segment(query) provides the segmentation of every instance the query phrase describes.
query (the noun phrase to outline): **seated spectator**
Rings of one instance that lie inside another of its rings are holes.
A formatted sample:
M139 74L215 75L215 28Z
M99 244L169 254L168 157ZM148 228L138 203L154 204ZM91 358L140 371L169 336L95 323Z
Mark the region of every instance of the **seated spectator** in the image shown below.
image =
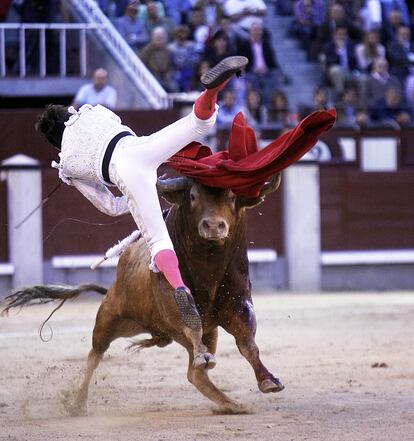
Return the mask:
M364 32L367 32L381 29L382 23L382 13L381 4L380 0L365 0L362 5L359 14L359 18L361 22L361 27Z
M371 70L372 64L374 60L379 57L384 58L386 53L385 48L380 42L380 35L378 31L367 31L364 36L363 42L358 44L355 48L355 52L358 69L360 72L368 74Z
M330 101L328 89L324 87L316 87L313 93L313 100L312 104L300 104L299 106L298 119L302 119L307 116L314 111L319 110L325 110L332 107L332 105Z
M204 60L205 59L213 66L222 60L227 57L236 54L231 52L229 48L230 44L227 36L224 31L219 31L214 34L214 36L206 46L203 56Z
M189 39L196 43L197 50L201 53L204 51L206 42L210 34L210 29L205 23L205 16L203 8L193 7L191 11L188 25L190 30L190 34Z
M390 72L398 78L403 86L410 72L410 67L414 62L414 45L411 41L411 32L409 26L400 26L397 31L395 40L388 43L387 48L387 58L389 62Z
M267 7L263 0L226 0L224 3L224 10L225 14L229 16L233 22L243 29L248 31L251 27L253 23L259 22L263 26L263 18L267 13Z
M311 57L311 47L312 43L315 39L318 27L320 26L324 19L325 11L325 6L323 0L298 0L294 5L294 18L291 29L292 34L299 39L308 56Z
M401 11L397 9L391 9L387 14L383 16L382 34L381 39L385 47L387 44L395 39L398 28L404 24L402 16Z
M333 2L328 8L328 13L326 18L319 28L317 34L316 41L313 49L316 53L320 53L327 41L332 41L335 30L339 27L344 27L347 29L348 37L354 42L360 41L362 34L362 32L360 28L345 17L345 10L342 4L338 2Z
M384 98L386 90L390 88L400 88L400 83L397 78L389 73L388 64L387 60L384 58L378 58L374 60L371 73L366 82L365 89L365 101L369 109L372 107L380 100Z
M396 123L400 126L406 126L412 123L412 112L408 105L404 103L402 94L399 88L392 88L387 89L384 97L377 102L371 112L371 119L375 122L386 124L394 124Z
M108 72L103 68L99 68L94 71L92 78L92 82L81 86L74 99L72 105L77 109L85 104L95 105L100 104L110 109L114 109L116 106L117 96L117 92L112 86L108 85Z
M188 27L184 25L180 25L174 29L174 40L167 46L171 53L173 65L176 72L176 77L180 91L185 92L190 90L190 84L193 73L194 66L195 66L199 59L199 55L196 50L195 43L189 40L188 41L189 31Z
M408 25L410 21L409 13L406 0L380 0L382 12L383 20L388 16L390 12L396 10L400 12L401 18L401 22L406 25Z
M211 30L215 25L216 26L223 12L222 4L222 0L197 0L197 7L204 9L205 23Z
M141 5L145 7L145 12L142 16L146 28L149 35L151 35L153 30L157 27L162 27L166 30L168 35L172 35L173 23L169 17L166 17L164 11L162 3L158 2L150 1L145 5ZM164 12L160 13L160 8Z
M414 73L410 75L407 78L405 86L405 94L406 100L409 105L414 108Z
M245 77L251 88L259 90L263 97L270 97L270 92L282 84L287 82L287 77L283 72L279 64L267 30L258 22L254 22L249 30L249 39L239 41L238 55L246 56L249 60L246 70Z
M326 73L328 78L337 92L340 94L344 91L346 83L353 82L355 81L353 74L357 69L357 63L355 55L355 46L349 39L347 29L346 27L338 27L334 32L333 40L325 45L324 54L326 58Z
M232 53L237 53L238 43L241 37L234 24L227 15L222 15L216 24L212 29L211 33L214 35L219 31L224 32L227 38L229 47L229 51Z
M244 115L247 113L244 107L236 104L235 93L229 89L225 89L222 94L222 98L219 102L220 110L217 116L217 125L221 128L230 128L234 118L238 112L242 111Z
M290 112L288 99L286 93L281 90L276 90L272 92L270 101L268 106L267 119L269 123L276 123L281 125L284 127L288 127L295 123L296 118Z
M363 106L359 101L357 92L355 88L349 88L351 87L345 89L343 93L339 96L337 101L335 105L337 112L337 124L351 126L356 124L362 126L368 125L369 120L369 116Z
M166 30L162 27L157 27L152 31L150 43L143 47L139 53L140 58L143 62L156 78L167 92L178 92L179 88L175 78L175 73L171 51L167 48L168 38Z
M137 50L149 42L149 35L145 26L145 24L138 16L138 9L139 3L135 0L131 0L127 5L124 15L116 19L115 26L119 32L130 46L134 49Z
M200 80L201 76L204 74L212 67L208 61L203 59L196 64L193 70L193 73L190 82L190 90L193 91L200 91L204 90L204 88L201 83Z
M246 111L245 116L247 121L250 125L255 126L265 123L267 120L267 114L266 107L262 105L262 101L261 96L259 92L255 90L251 90L247 92L246 101Z

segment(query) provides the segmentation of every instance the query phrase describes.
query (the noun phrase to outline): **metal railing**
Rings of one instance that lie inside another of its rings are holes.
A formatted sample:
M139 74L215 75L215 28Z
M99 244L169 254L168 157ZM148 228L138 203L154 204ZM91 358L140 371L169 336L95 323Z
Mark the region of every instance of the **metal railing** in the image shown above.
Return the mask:
M104 32L107 26L103 24L89 23L58 23L54 24L46 23L0 23L0 77L5 78L8 74L6 63L6 48L7 32L18 31L18 61L18 75L22 78L27 77L27 58L26 43L27 31L35 31L38 35L38 62L39 76L44 79L47 75L47 44L46 31L51 30L55 30L59 35L59 74L63 77L67 76L67 31L79 31L79 72L80 76L87 76L87 61L86 38L87 31L94 30L99 30ZM33 34L29 38L36 38Z
M105 15L94 0L66 0L66 3L82 17L85 22L103 25L103 28L96 28L95 33L102 44L116 61L126 74L137 89L147 100L153 108L167 108L169 104L168 94L161 86L144 64L137 56L124 39L113 26L109 19Z

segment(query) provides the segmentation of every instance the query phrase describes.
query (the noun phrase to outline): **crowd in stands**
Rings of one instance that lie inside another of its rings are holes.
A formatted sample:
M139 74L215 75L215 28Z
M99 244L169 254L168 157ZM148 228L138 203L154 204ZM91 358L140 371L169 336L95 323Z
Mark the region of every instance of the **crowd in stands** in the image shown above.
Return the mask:
M271 3L260 0L95 0L127 42L168 92L173 93L200 90L199 77L209 68L227 56L244 54L250 61L244 75L231 81L222 98L219 124L227 125L238 111L242 110L251 124L278 124L288 127L313 110L334 106L338 109L338 122L348 125L387 124L397 127L414 123L414 3L407 0L275 0ZM278 60L271 33L264 23L264 17L275 12L292 17L290 37L297 38L306 52L308 60L320 65L323 81L314 89L314 102L291 109L285 87L290 81L289 72L284 72ZM40 5L50 5L40 9L45 14L50 13L58 0L12 0L22 14L30 15Z
M291 110L284 87L291 80L279 64L269 29L264 25L263 18L270 12L269 3L259 0L174 0L150 1L126 0L116 1L100 0L100 6L168 92L187 92L199 88L197 83L201 73L227 56L237 54L247 56L250 61L243 79L234 79L222 97L219 124L228 125L238 111L242 110L251 124L277 123L283 126L290 126L313 110L335 106L338 112L338 122L347 125L387 124L396 127L414 123L414 6L403 0L276 0L276 12L292 16L291 35L297 38L306 52L309 61L319 63L322 71L322 81L314 91L314 102Z
M277 115L275 122L281 122L280 115L276 112L267 111L274 101L272 97L289 79L279 64L272 42L270 30L265 27L263 19L268 12L268 7L263 0L216 0L182 1L170 0L156 1L152 0L141 2L137 0L113 1L102 0L99 5L109 17L120 33L165 89L170 93L189 92L200 89L199 79L201 74L225 58L232 55L245 55L250 61L243 77L234 79L222 95L218 125L229 126L236 113L242 110L251 125L272 122L273 115Z
M338 112L338 122L346 125L389 125L396 128L414 123L414 3L404 0L355 0L341 1L337 0L326 2L322 0L296 0L293 5L294 22L291 29L292 35L298 38L307 53L308 59L320 63L323 75L323 84Z

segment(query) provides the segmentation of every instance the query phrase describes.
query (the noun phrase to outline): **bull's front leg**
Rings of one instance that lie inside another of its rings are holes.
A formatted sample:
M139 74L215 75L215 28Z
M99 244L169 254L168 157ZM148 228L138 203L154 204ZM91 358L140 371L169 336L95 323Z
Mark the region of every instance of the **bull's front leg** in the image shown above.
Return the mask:
M251 301L247 299L243 299L238 304L231 306L229 304L221 318L221 325L224 329L235 337L236 343L239 350L253 368L258 384L260 391L264 393L275 392L279 392L283 390L284 386L281 381L268 371L260 359L259 349L255 341L256 328L257 328L255 313Z

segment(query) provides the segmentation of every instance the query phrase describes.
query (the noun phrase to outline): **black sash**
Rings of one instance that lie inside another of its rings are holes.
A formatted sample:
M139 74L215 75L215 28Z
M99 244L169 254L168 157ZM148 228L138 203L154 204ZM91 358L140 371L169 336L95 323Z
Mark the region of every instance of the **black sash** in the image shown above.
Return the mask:
M126 136L130 136L134 135L131 132L127 131L123 131L114 136L107 146L103 159L102 164L102 175L106 183L111 183L109 175L109 166L112 155L115 148L119 140Z

